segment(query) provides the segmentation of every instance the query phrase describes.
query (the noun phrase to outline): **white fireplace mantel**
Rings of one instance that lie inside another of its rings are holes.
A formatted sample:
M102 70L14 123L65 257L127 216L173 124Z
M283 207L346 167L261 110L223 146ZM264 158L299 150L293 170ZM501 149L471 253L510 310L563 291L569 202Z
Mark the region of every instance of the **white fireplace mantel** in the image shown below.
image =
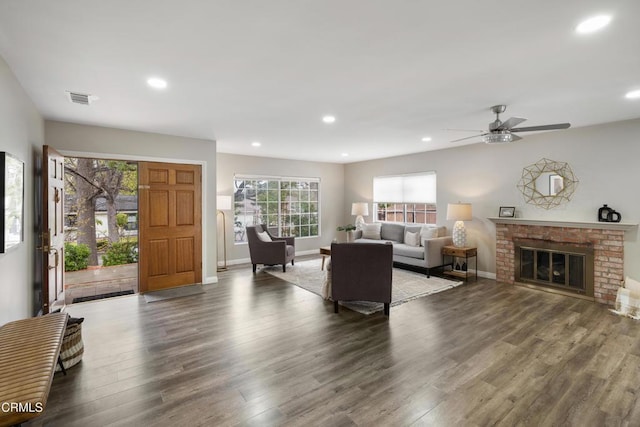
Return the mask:
M523 225L536 226L559 227L583 228L594 229L619 230L629 231L638 228L638 223L627 223L621 222L617 223L609 222L599 222L595 221L591 222L587 221L561 221L538 219L512 218L495 217L488 217L489 220L496 224L502 224Z

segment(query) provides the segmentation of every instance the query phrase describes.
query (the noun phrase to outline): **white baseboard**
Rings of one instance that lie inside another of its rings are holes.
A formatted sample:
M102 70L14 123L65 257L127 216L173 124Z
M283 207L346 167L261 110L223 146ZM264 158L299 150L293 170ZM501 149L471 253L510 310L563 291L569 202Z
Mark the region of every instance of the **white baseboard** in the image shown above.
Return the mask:
M242 259L227 260L227 265L234 265L251 263L251 262L250 258L240 258ZM319 255L319 249L311 249L313 250L300 251L296 252L296 256L308 255L317 254ZM222 267L222 263L219 262L218 265Z
M228 260L226 265L233 265L246 264L251 263L250 258L240 258L242 259ZM478 270L478 277L486 278L496 280L496 273L494 273ZM296 256L306 255L319 254L318 249L309 250L296 252ZM205 283L218 283L217 275L212 278L207 278ZM222 263L218 263L219 266L222 266Z
M496 273L492 273L478 270L478 276L481 277L495 280L496 278Z
M211 277L206 277L203 282L204 285L209 284L219 283L218 282L218 277L216 276L209 276Z

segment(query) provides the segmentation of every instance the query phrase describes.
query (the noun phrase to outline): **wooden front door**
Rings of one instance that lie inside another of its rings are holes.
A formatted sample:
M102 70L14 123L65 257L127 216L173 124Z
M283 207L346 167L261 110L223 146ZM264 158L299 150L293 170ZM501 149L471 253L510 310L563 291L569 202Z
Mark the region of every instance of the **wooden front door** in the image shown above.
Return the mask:
M139 264L140 292L146 292L202 282L202 220L201 165L191 165L148 162L139 162Z
M64 267L64 217L63 213L64 187L64 157L46 144L43 148L43 175L44 179L43 188L43 229L41 241L41 248L43 252L44 262L42 299L43 303L42 311L44 315L50 312L53 305L63 291Z

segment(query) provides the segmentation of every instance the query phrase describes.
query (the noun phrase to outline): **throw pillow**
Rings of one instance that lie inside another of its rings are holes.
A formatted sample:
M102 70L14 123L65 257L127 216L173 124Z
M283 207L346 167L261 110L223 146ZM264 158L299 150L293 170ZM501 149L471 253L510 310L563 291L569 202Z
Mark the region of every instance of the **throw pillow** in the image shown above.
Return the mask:
M435 227L423 226L420 232L420 239L421 245L423 240L431 239L434 238L438 237L438 228Z
M259 232L257 233L258 237L261 241L268 242L272 242L272 240L268 233L265 231L261 232Z
M640 282L633 279L627 276L625 280L625 282L624 287L634 294L640 295Z
M407 231L406 233L405 231L404 243L410 246L414 246L416 247L420 245L420 233L418 232L411 232Z
M381 227L381 223L374 223L372 224L363 224L362 229L362 238L367 239L377 240L381 240L381 234L380 236Z

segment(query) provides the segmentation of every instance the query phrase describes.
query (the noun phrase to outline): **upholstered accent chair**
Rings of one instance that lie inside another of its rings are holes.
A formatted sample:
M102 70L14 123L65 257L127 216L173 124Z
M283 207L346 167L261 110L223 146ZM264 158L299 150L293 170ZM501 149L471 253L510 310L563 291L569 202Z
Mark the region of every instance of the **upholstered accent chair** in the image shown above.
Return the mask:
M382 244L378 243L334 243L331 247L331 295L334 302L334 312L338 313L338 301L367 301L384 303L384 314L388 316L392 293L393 247L391 243Z
M294 266L295 248L295 241L294 237L276 237L272 236L264 225L246 226L246 234L248 241L250 256L253 267L254 274L257 268L257 264L272 265L282 264L283 268L283 272L286 272L286 264L290 261Z

